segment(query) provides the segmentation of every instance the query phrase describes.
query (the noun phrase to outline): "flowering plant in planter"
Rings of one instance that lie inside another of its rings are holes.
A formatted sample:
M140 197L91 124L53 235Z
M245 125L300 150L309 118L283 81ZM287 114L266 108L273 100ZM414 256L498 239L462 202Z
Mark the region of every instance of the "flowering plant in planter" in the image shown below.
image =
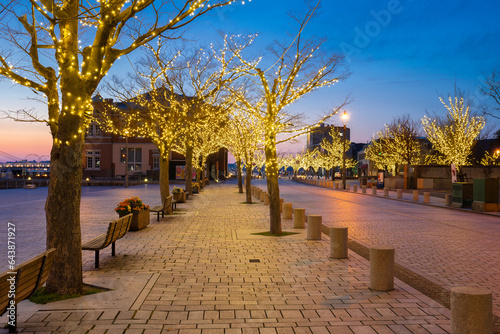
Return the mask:
M147 210L149 209L149 205L144 204L140 198L138 197L132 197L130 198L125 200L119 203L115 209L115 210L120 216L125 215L131 213L135 213Z
M174 186L171 192L173 193L171 194L176 194L184 192L184 189L180 188Z

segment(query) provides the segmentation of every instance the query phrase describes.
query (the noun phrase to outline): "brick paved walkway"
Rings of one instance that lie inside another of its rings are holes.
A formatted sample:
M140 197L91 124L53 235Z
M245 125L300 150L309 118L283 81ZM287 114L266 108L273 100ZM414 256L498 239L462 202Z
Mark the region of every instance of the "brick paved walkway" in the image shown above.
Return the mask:
M84 251L85 282L116 288L108 292L40 306L26 302L20 303L21 317L20 327L24 333L62 332L67 333L261 333L445 333L450 331L449 310L396 279L396 290L389 292L376 292L369 289L369 266L367 261L351 252L347 260L329 260L329 240L307 241L303 230L297 235L280 238L256 236L249 233L268 230L268 207L261 204L249 205L241 204L245 199L245 194L238 194L234 183L211 185L182 207L177 214L166 218L157 223L152 218L152 224L144 230L129 233L117 245L117 256L113 258L105 250L101 257L101 269L93 270L93 253ZM284 221L284 228L290 227L290 222Z
M494 301L493 312L500 317L500 217L440 207L386 199L381 196L382 192L377 196L357 194L298 183L283 178L280 182L280 196L295 206L306 208L306 214L322 215L324 224L331 226L349 226L349 236L366 245L384 244L396 248L396 262L418 273L448 290L454 286L470 285L487 287L493 294ZM265 180L255 180L254 184L265 188ZM448 295L444 294L440 302L446 304ZM432 198L434 204L439 205L441 199ZM391 191L390 195L394 200L396 193Z

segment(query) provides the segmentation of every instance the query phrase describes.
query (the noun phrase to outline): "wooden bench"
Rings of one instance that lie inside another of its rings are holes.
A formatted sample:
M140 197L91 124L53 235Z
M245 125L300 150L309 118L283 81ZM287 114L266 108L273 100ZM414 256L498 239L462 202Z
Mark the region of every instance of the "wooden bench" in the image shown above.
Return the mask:
M52 248L41 254L17 266L13 269L0 274L0 316L8 311L8 317L9 333L16 333L17 320L17 304L23 300L28 298L40 287L46 282L51 268L56 249Z
M95 268L99 268L99 251L107 247L111 244L112 246L112 256L115 256L115 242L119 239L123 237L129 229L132 219L133 214L129 214L109 223L107 233L102 234L89 241L82 245L82 250L90 250L95 251Z
M159 221L160 214L160 212L163 219L165 213L167 214L171 214L174 206L174 204L172 200L173 195L171 195L167 197L163 203L163 205L156 206L152 208L150 208L150 212L158 214L157 215L157 221Z

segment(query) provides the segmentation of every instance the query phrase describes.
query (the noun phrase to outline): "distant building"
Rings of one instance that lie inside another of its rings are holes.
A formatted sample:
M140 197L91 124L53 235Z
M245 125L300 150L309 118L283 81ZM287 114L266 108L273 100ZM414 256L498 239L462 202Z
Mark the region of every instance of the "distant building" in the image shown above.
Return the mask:
M50 161L42 161L38 162L34 161L21 160L21 161L12 162L0 163L0 178L11 179L11 178L16 179L30 178L35 179L45 179L49 177L50 173Z
M149 139L141 137L125 137L107 132L101 129L97 123L93 122L89 125L85 137L82 160L84 178L102 179L119 178L125 178L126 154L128 149L128 173L130 179L146 177L151 180L159 179L160 159L159 150ZM227 149L221 149L218 153L210 155L207 161L207 173L210 178L224 178L227 173ZM185 167L185 157L171 150L170 154L169 175L170 179L184 179ZM108 108L112 105L121 107L125 104L114 103L112 99L104 99L97 95L93 100L94 112Z
M337 126L321 123L319 127L314 128L307 133L307 149L312 150L317 147L319 147L324 138L330 141L332 140L330 133L331 129L334 128L338 130L342 137L344 132L343 126ZM346 127L346 139L350 141L350 128Z

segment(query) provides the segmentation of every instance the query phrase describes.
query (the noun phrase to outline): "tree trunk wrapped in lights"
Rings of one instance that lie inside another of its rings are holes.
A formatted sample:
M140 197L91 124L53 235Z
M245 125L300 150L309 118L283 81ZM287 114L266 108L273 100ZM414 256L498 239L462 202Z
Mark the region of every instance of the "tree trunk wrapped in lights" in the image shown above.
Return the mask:
M100 82L117 59L150 42L160 35L179 38L171 34L212 9L230 4L235 1L198 0L174 4L170 1L140 0L119 0L111 2L68 0L63 1L31 0L28 7L25 2L12 1L0 24L2 37L22 52L0 52L0 75L27 87L47 101L49 117L41 117L29 112L25 113L28 121L39 121L48 123L53 140L51 155L51 175L46 206L47 232L47 247L57 249L50 276L47 282L47 291L65 294L81 293L83 288L80 219L80 191L82 175L82 152L85 130L89 122L90 100ZM80 43L85 40L91 41L86 47ZM7 7L4 1L0 8ZM21 24L17 28L16 21Z

